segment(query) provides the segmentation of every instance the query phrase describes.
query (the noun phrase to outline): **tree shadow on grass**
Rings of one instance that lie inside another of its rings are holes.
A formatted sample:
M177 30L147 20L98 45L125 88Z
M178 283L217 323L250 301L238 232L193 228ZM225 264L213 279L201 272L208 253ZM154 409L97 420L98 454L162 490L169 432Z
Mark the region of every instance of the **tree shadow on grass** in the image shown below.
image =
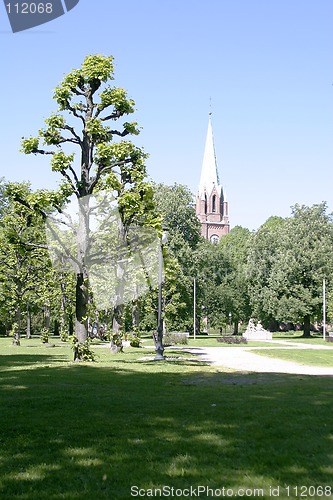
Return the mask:
M68 356L62 355L57 352L58 356L53 355L33 354L24 354L20 354L0 355L0 370L7 367L11 367L18 366L35 364L36 365L43 363L52 363L56 362L63 361L63 362L68 361Z
M131 485L143 489L166 486L184 488L206 485L212 488L265 488L267 499L269 486L330 484L333 462L332 448L333 426L332 378L282 374L207 373L203 370L184 373L168 371L143 372L140 366L109 366L67 364L63 367L40 367L32 371L21 369L13 380L0 387L2 432L0 440L0 498L8 499L42 500L47 499L131 499Z

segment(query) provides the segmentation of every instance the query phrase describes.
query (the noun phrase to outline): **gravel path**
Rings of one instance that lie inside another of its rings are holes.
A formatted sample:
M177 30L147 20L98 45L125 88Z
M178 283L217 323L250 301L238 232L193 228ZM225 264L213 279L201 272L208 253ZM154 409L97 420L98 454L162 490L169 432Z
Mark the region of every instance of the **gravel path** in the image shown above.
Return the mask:
M297 349L332 349L332 367L309 366L298 363L283 360L276 358L269 358L250 352L255 348L243 347L193 347L183 349L187 352L197 355L200 360L207 362L214 366L221 366L245 372L262 372L285 373L311 375L333 375L333 349L328 346L308 345L276 341L275 344L281 344L281 348L289 349L294 346ZM271 347L263 347L259 349L271 349ZM288 344L288 347L283 346Z

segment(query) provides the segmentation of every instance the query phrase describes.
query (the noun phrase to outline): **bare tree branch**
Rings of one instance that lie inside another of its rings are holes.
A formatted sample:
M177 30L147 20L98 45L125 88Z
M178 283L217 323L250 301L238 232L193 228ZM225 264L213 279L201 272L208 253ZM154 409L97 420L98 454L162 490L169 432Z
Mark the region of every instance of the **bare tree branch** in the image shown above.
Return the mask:
M33 154L37 154L38 152L38 154L47 155L53 155L57 153L55 151L51 151L36 149L35 148L32 152Z
M85 117L78 113L77 109L69 104L68 100L67 102L67 109L72 112L74 116L80 119L83 123L85 126ZM83 95L85 95L84 93Z
M117 130L113 130L109 131L114 135L117 135L123 137L124 137L130 133L125 129L121 132Z
M73 182L71 178L68 174L65 169L63 169L60 171L62 175L66 178L70 185L77 197L78 195L79 197L79 192L77 188L78 183L78 179L74 170L72 167L69 167L69 169L74 177L76 185Z
M67 125L63 128L66 130L70 131L74 137L77 141L77 143L81 145L82 143L82 141L79 135L77 135L74 128L69 126L70 125Z
M101 121L107 121L113 119L120 118L122 115L123 114L119 111L117 111L105 117L100 118ZM97 118L97 115L96 116Z

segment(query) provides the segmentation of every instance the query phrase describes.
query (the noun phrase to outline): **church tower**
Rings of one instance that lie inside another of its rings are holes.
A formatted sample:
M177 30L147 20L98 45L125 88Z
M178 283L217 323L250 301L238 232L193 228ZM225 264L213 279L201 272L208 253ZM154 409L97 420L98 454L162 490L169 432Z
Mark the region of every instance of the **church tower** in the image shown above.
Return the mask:
M229 233L230 228L228 214L228 202L225 200L222 186L219 181L211 121L211 113L210 113L203 161L199 186L196 198L196 213L201 223L201 230L204 237L214 243L218 242L222 236Z

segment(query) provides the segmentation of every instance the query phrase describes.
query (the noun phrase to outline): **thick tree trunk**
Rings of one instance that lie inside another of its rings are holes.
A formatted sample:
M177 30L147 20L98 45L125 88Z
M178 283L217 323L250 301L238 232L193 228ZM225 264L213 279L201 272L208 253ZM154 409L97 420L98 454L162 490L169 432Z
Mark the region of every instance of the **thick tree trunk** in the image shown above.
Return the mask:
M119 240L121 243L116 266L116 281L115 300L115 304L113 314L113 322L112 329L115 334L120 335L123 325L123 309L125 288L126 272L127 265L126 240L126 229L120 221L119 223L118 234Z
M140 313L139 304L138 300L136 300L132 302L132 322L134 330L139 328Z
M68 299L66 294L65 277L64 275L61 275L62 278L60 287L61 291L61 312L60 323L59 327L60 331L67 331L70 336L74 335L73 319L68 313Z
M78 263L79 261L80 267L76 276L76 301L75 334L77 339L80 344L85 342L88 337L88 319L87 317L89 296L87 282L87 273L85 267L89 245L89 196L84 196L79 199L79 225L77 235ZM84 180L84 172L82 172L82 180ZM76 359L76 354L74 351L74 359Z
M54 323L54 334L55 336L59 336L60 330L60 324L58 320L55 320Z
M75 333L79 343L84 343L87 339L87 314L88 294L87 292L84 278L83 273L78 273L76 277L76 308L75 329Z
M14 332L13 337L12 344L16 346L19 346L20 344L20 337L21 319L21 310L20 306L18 306L15 313L15 321L17 325L17 330L18 331Z
M68 320L68 332L71 337L74 333L74 327L73 318L70 316Z
M121 303L114 308L113 314L112 331L116 334L120 334L121 332L123 320L122 316L123 314L123 307Z
M119 303L114 309L113 314L112 333L110 345L111 352L115 353L119 352L123 352L123 346L121 334L122 325L123 317L123 305Z
M27 306L27 319L26 334L26 338L29 339L31 338L31 313L29 303Z
M49 304L46 304L45 307L45 327L49 332L50 328L50 308Z
M310 315L306 315L305 317L304 315L304 328L303 337L311 337L310 330Z

